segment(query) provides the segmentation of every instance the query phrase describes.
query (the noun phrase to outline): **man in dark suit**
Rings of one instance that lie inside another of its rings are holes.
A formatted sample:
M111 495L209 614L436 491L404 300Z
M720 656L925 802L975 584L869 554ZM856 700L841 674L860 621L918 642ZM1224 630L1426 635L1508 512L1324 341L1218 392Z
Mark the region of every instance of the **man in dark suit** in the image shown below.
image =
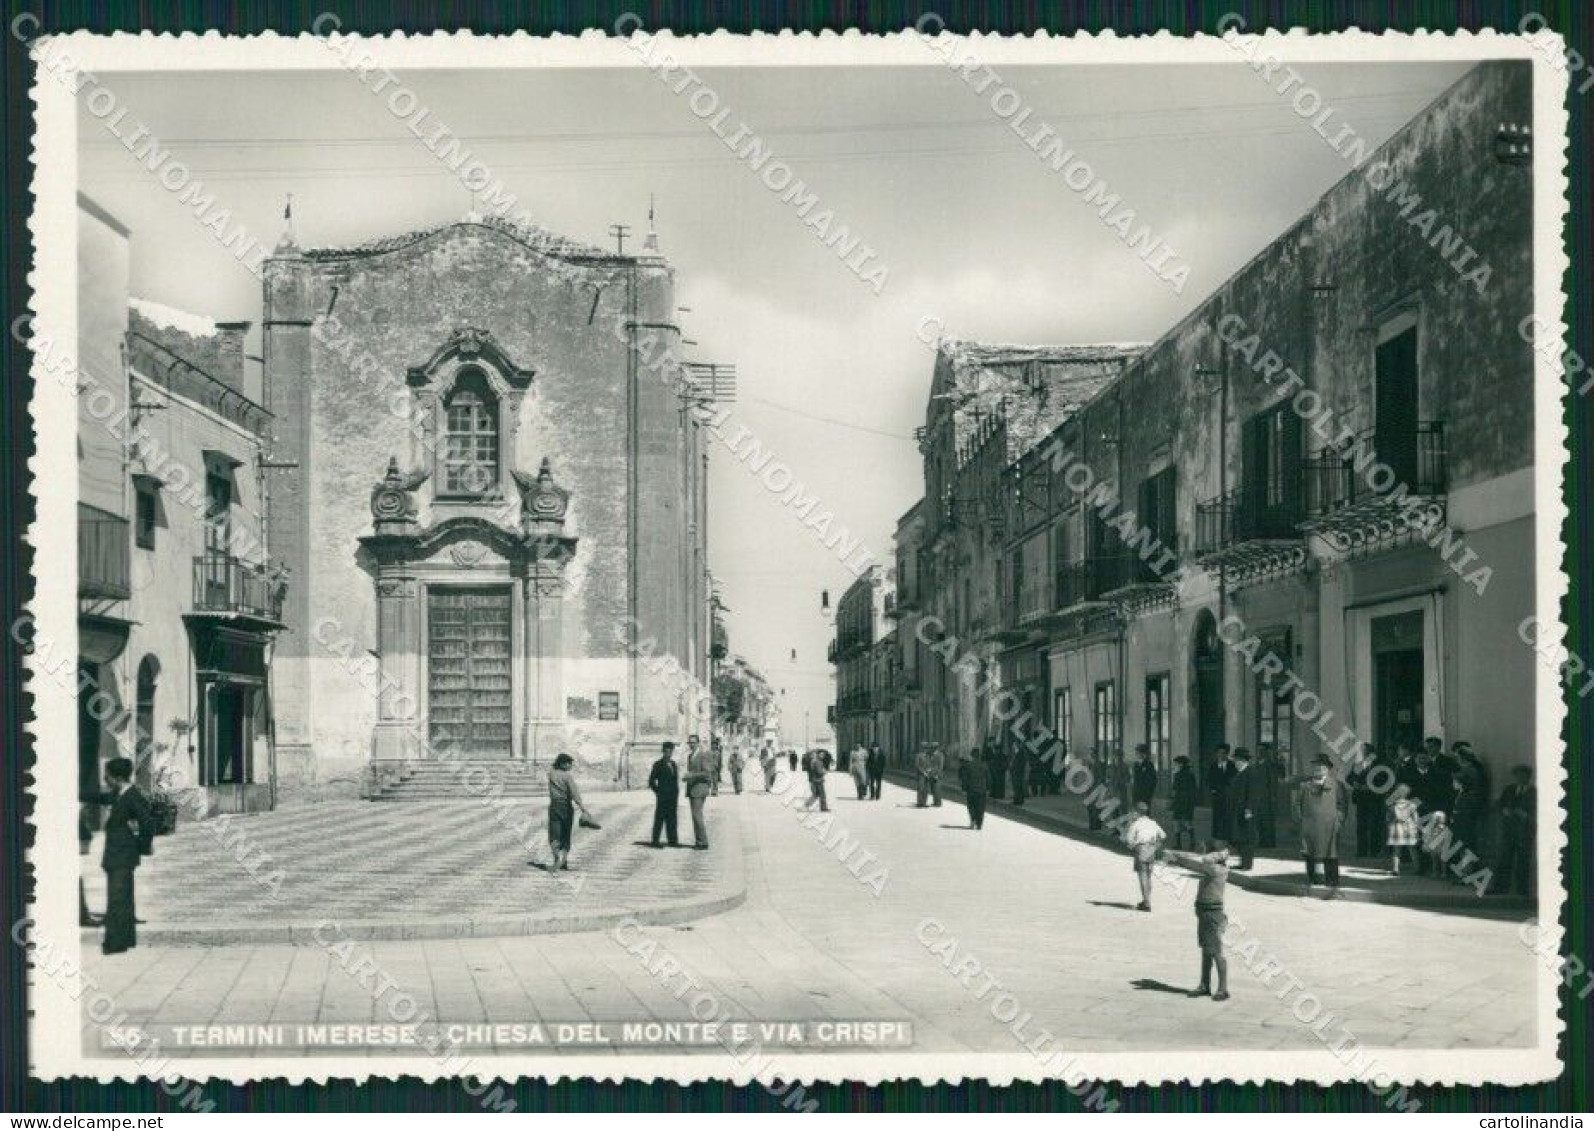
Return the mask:
M1232 836L1232 807L1229 796L1230 788L1236 769L1230 758L1230 745L1224 742L1217 747L1215 760L1210 767L1208 785L1212 811L1212 833L1214 838L1228 842Z
M1238 869L1247 871L1253 866L1257 837L1257 809L1260 804L1260 783L1257 770L1252 767L1248 748L1240 747L1234 751L1234 773L1229 782L1227 800L1233 836L1232 845L1240 857Z
M108 789L99 799L110 807L106 822L102 865L107 877L107 899L102 950L108 955L124 952L136 946L135 871L143 856L151 851L154 823L148 802L133 783L134 766L130 758L118 757L107 761L105 772Z
M875 744L870 747L867 758L868 797L873 800L880 800L884 773L886 766L886 758L879 745Z
M1534 860L1534 839L1536 812L1536 792L1532 782L1532 766L1520 765L1512 769L1513 783L1504 788L1498 801L1499 829L1498 860L1494 879L1496 893L1526 896L1532 892Z
M655 809L651 839L652 847L661 848L660 836L662 832L667 835L669 846L674 847L679 845L678 834L679 769L673 759L675 742L666 741L662 744L660 757L656 760L651 769L648 784L655 797Z
M1137 804L1144 802L1150 809L1156 793L1159 775L1157 770L1151 759L1148 745L1144 743L1136 744L1137 760L1131 769L1131 809Z

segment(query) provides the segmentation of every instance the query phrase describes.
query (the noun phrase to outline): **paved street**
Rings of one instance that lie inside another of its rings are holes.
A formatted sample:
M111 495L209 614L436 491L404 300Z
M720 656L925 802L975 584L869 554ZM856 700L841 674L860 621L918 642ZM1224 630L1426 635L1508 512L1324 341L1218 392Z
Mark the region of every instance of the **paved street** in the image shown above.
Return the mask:
M339 801L251 816L183 822L174 834L160 839L137 875L141 936L152 942L289 941L290 925L307 935L323 922L335 920L346 933L360 937L439 937L546 930L552 920L621 912L643 913L724 896L727 882L740 893L741 877L705 854L684 848L654 852L637 847L650 836L652 796L636 792L599 794L588 802L603 828L576 830L572 871L557 877L548 872L547 803L543 799L465 800L397 804ZM91 852L85 874L91 906L103 906L104 875ZM739 825L730 825L725 851L739 852Z
M713 799L711 819L743 826L747 898L737 909L679 925L642 927L625 940L652 939L715 996L727 1018L757 1020L871 1019L912 1022L915 1048L934 1051L1014 1051L1014 1037L945 966L971 956L1067 1047L1101 1050L1227 1048L1322 1049L1322 1042L1290 1014L1289 1005L1232 957L1230 1002L1184 997L1197 972L1192 883L1181 893L1159 887L1153 914L1134 912L1135 882L1125 857L997 817L979 834L967 830L961 805L917 811L910 792L888 784L881 802L852 801L850 781L837 773L830 777L835 826L876 856L889 871L880 896L867 883L876 865L848 869L798 810L757 792ZM1410 1047L1525 1046L1531 1042L1533 963L1511 918L1465 917L1389 906L1310 901L1229 889L1230 917L1364 1043ZM368 947L378 966L443 1021L690 1020L687 1004L609 931L518 937L375 941ZM218 947L145 947L116 958L89 957L89 972L135 1020L173 1023L383 1020L375 997L314 944ZM933 952L916 937L925 919L939 920L930 942L956 939L956 952Z

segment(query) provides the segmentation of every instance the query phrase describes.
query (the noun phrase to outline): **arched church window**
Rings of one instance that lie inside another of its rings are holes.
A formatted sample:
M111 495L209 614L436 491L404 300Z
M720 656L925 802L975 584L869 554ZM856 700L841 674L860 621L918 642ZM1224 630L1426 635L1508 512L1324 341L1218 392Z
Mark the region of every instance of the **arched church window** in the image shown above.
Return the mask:
M448 495L478 497L493 493L499 482L499 422L497 401L482 375L473 370L460 376L446 401L446 439L444 457L444 490Z

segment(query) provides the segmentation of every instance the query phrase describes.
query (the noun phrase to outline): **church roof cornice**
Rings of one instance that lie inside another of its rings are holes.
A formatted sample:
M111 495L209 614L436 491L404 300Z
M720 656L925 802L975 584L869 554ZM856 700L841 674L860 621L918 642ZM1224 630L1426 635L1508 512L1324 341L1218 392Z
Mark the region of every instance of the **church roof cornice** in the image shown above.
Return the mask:
M424 228L372 239L353 245L304 249L299 255L313 262L331 262L378 257L408 249L439 238L458 229L484 229L509 239L538 254L581 264L629 264L636 261L633 257L616 255L591 245L559 235L545 228L499 217L468 217Z

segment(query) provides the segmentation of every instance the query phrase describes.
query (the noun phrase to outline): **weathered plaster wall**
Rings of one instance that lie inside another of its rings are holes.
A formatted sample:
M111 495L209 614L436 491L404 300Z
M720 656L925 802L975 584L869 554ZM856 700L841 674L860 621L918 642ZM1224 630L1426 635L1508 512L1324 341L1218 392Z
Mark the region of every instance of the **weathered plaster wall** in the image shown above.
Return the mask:
M309 747L323 769L359 764L369 755L375 697L370 687L312 640L306 628L334 615L346 634L364 648L376 647L372 579L357 563L359 536L370 532L369 493L392 455L408 470L430 459L407 417L406 371L426 361L458 327L487 330L515 365L535 372L521 405L514 449L502 456L528 474L547 456L557 482L572 493L566 531L581 539L567 574L563 691L574 707L570 734L577 745L618 745L639 709L649 730L679 724L677 680L653 675L626 657L633 544L646 554L635 578L640 631L656 648L688 664L690 615L683 545L698 517L687 491L688 450L696 440L685 432L676 389L657 372L630 365L631 326L667 323L673 309L671 272L662 264L632 268L623 262L558 263L499 227L464 222L373 252L279 257L266 265L267 397L280 420L278 452L302 465L274 495L273 546L304 579L287 615L295 631L279 662L279 731L285 744ZM621 691L622 721L600 724L582 709L603 690ZM644 690L642 704L626 681L634 671ZM639 450L633 485L629 449ZM630 500L637 490L634 541Z

